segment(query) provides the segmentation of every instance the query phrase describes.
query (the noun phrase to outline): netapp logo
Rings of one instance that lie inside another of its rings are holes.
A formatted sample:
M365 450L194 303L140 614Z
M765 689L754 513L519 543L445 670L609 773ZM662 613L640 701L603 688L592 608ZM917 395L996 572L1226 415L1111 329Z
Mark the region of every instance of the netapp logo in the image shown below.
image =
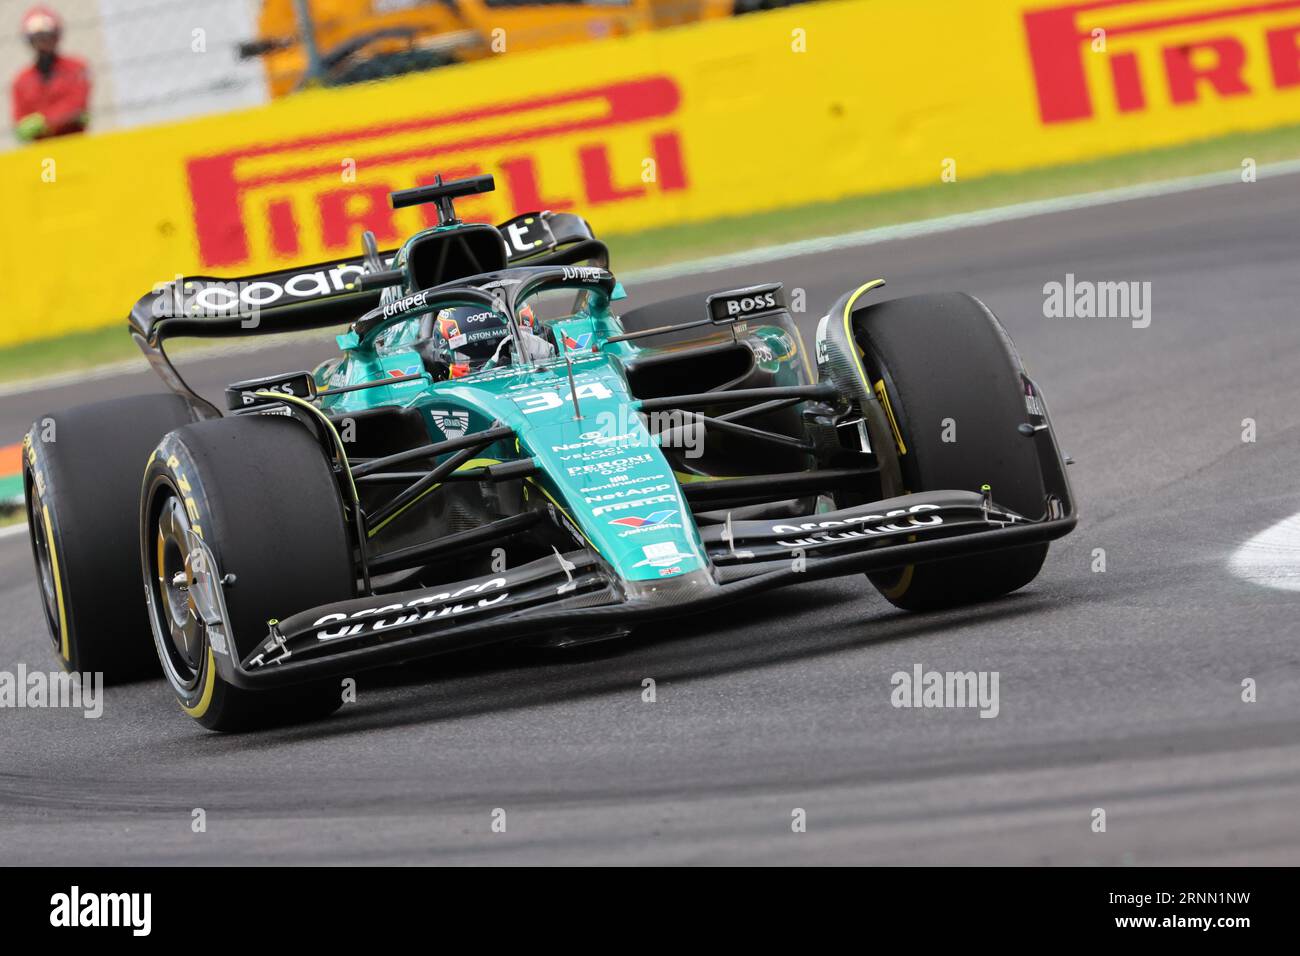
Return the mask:
M147 936L151 933L151 893L82 893L77 885L73 885L68 893L56 893L51 898L50 925L60 928L97 927L130 927L136 937Z

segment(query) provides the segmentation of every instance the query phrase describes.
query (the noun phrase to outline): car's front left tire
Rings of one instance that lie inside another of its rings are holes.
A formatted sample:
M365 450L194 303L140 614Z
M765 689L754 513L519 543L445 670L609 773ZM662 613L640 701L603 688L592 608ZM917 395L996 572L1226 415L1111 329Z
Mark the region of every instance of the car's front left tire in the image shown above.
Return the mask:
M227 654L241 661L267 637L269 621L354 596L355 584L342 502L330 465L313 436L299 422L283 417L242 416L198 423L167 434L146 468L140 511L139 539L154 642L167 681L184 711L209 730L240 731L322 717L338 708L342 701L339 683L327 681L254 692L233 686L222 677L214 655Z

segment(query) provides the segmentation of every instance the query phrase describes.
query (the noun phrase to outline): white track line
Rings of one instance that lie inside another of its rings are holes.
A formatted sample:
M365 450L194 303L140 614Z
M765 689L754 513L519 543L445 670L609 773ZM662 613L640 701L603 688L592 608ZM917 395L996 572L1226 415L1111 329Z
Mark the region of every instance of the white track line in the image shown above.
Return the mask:
M1229 569L1237 576L1259 585L1282 590L1300 591L1300 514L1295 514L1278 522L1253 537L1234 552L1229 562Z
M22 533L25 534L27 530L27 523L21 523L0 527L0 539L2 539Z
M1004 206L864 230L834 236L801 240L618 274L627 283L651 283L809 255L825 253L1064 212L1242 183L1237 169ZM149 370L137 359L39 378L0 384L0 396L24 393ZM180 358L200 360L224 354L268 348L265 340L257 338L193 350ZM1257 179L1300 173L1300 159L1258 166ZM277 336L277 345L288 340L288 336Z
M808 255L861 247L886 242L1029 218L1048 214L1107 205L1241 183L1239 170L1180 178L1010 205L858 231L835 236L802 240L627 273L627 281L649 282ZM1300 159L1258 166L1257 179L1300 173Z

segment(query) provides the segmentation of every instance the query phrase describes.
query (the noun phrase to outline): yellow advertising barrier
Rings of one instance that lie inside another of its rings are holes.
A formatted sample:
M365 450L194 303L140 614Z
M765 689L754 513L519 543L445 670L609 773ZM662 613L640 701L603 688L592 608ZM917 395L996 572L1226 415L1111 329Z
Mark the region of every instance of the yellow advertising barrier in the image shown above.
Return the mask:
M1097 0L1069 4L1008 0L850 0L819 3L628 38L483 61L375 85L302 94L260 108L146 129L43 142L0 157L5 306L0 345L120 322L135 298L176 274L240 275L354 252L366 227L390 244L424 224L427 211L387 209L386 192L443 177L492 172L499 191L459 204L465 217L498 221L540 207L581 212L601 235L773 209L938 181L946 166L965 179L1300 121L1300 0Z

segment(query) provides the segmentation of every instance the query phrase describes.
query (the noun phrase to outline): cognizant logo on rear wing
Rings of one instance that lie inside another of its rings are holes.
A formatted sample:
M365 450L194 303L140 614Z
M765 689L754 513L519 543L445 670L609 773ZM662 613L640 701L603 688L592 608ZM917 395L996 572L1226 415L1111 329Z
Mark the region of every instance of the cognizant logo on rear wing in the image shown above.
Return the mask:
M153 288L150 314L156 318L186 317L190 318L239 316L255 320L262 309L282 306L357 292L355 280L366 271L361 257L239 279L193 278L178 277L172 281L158 284Z

